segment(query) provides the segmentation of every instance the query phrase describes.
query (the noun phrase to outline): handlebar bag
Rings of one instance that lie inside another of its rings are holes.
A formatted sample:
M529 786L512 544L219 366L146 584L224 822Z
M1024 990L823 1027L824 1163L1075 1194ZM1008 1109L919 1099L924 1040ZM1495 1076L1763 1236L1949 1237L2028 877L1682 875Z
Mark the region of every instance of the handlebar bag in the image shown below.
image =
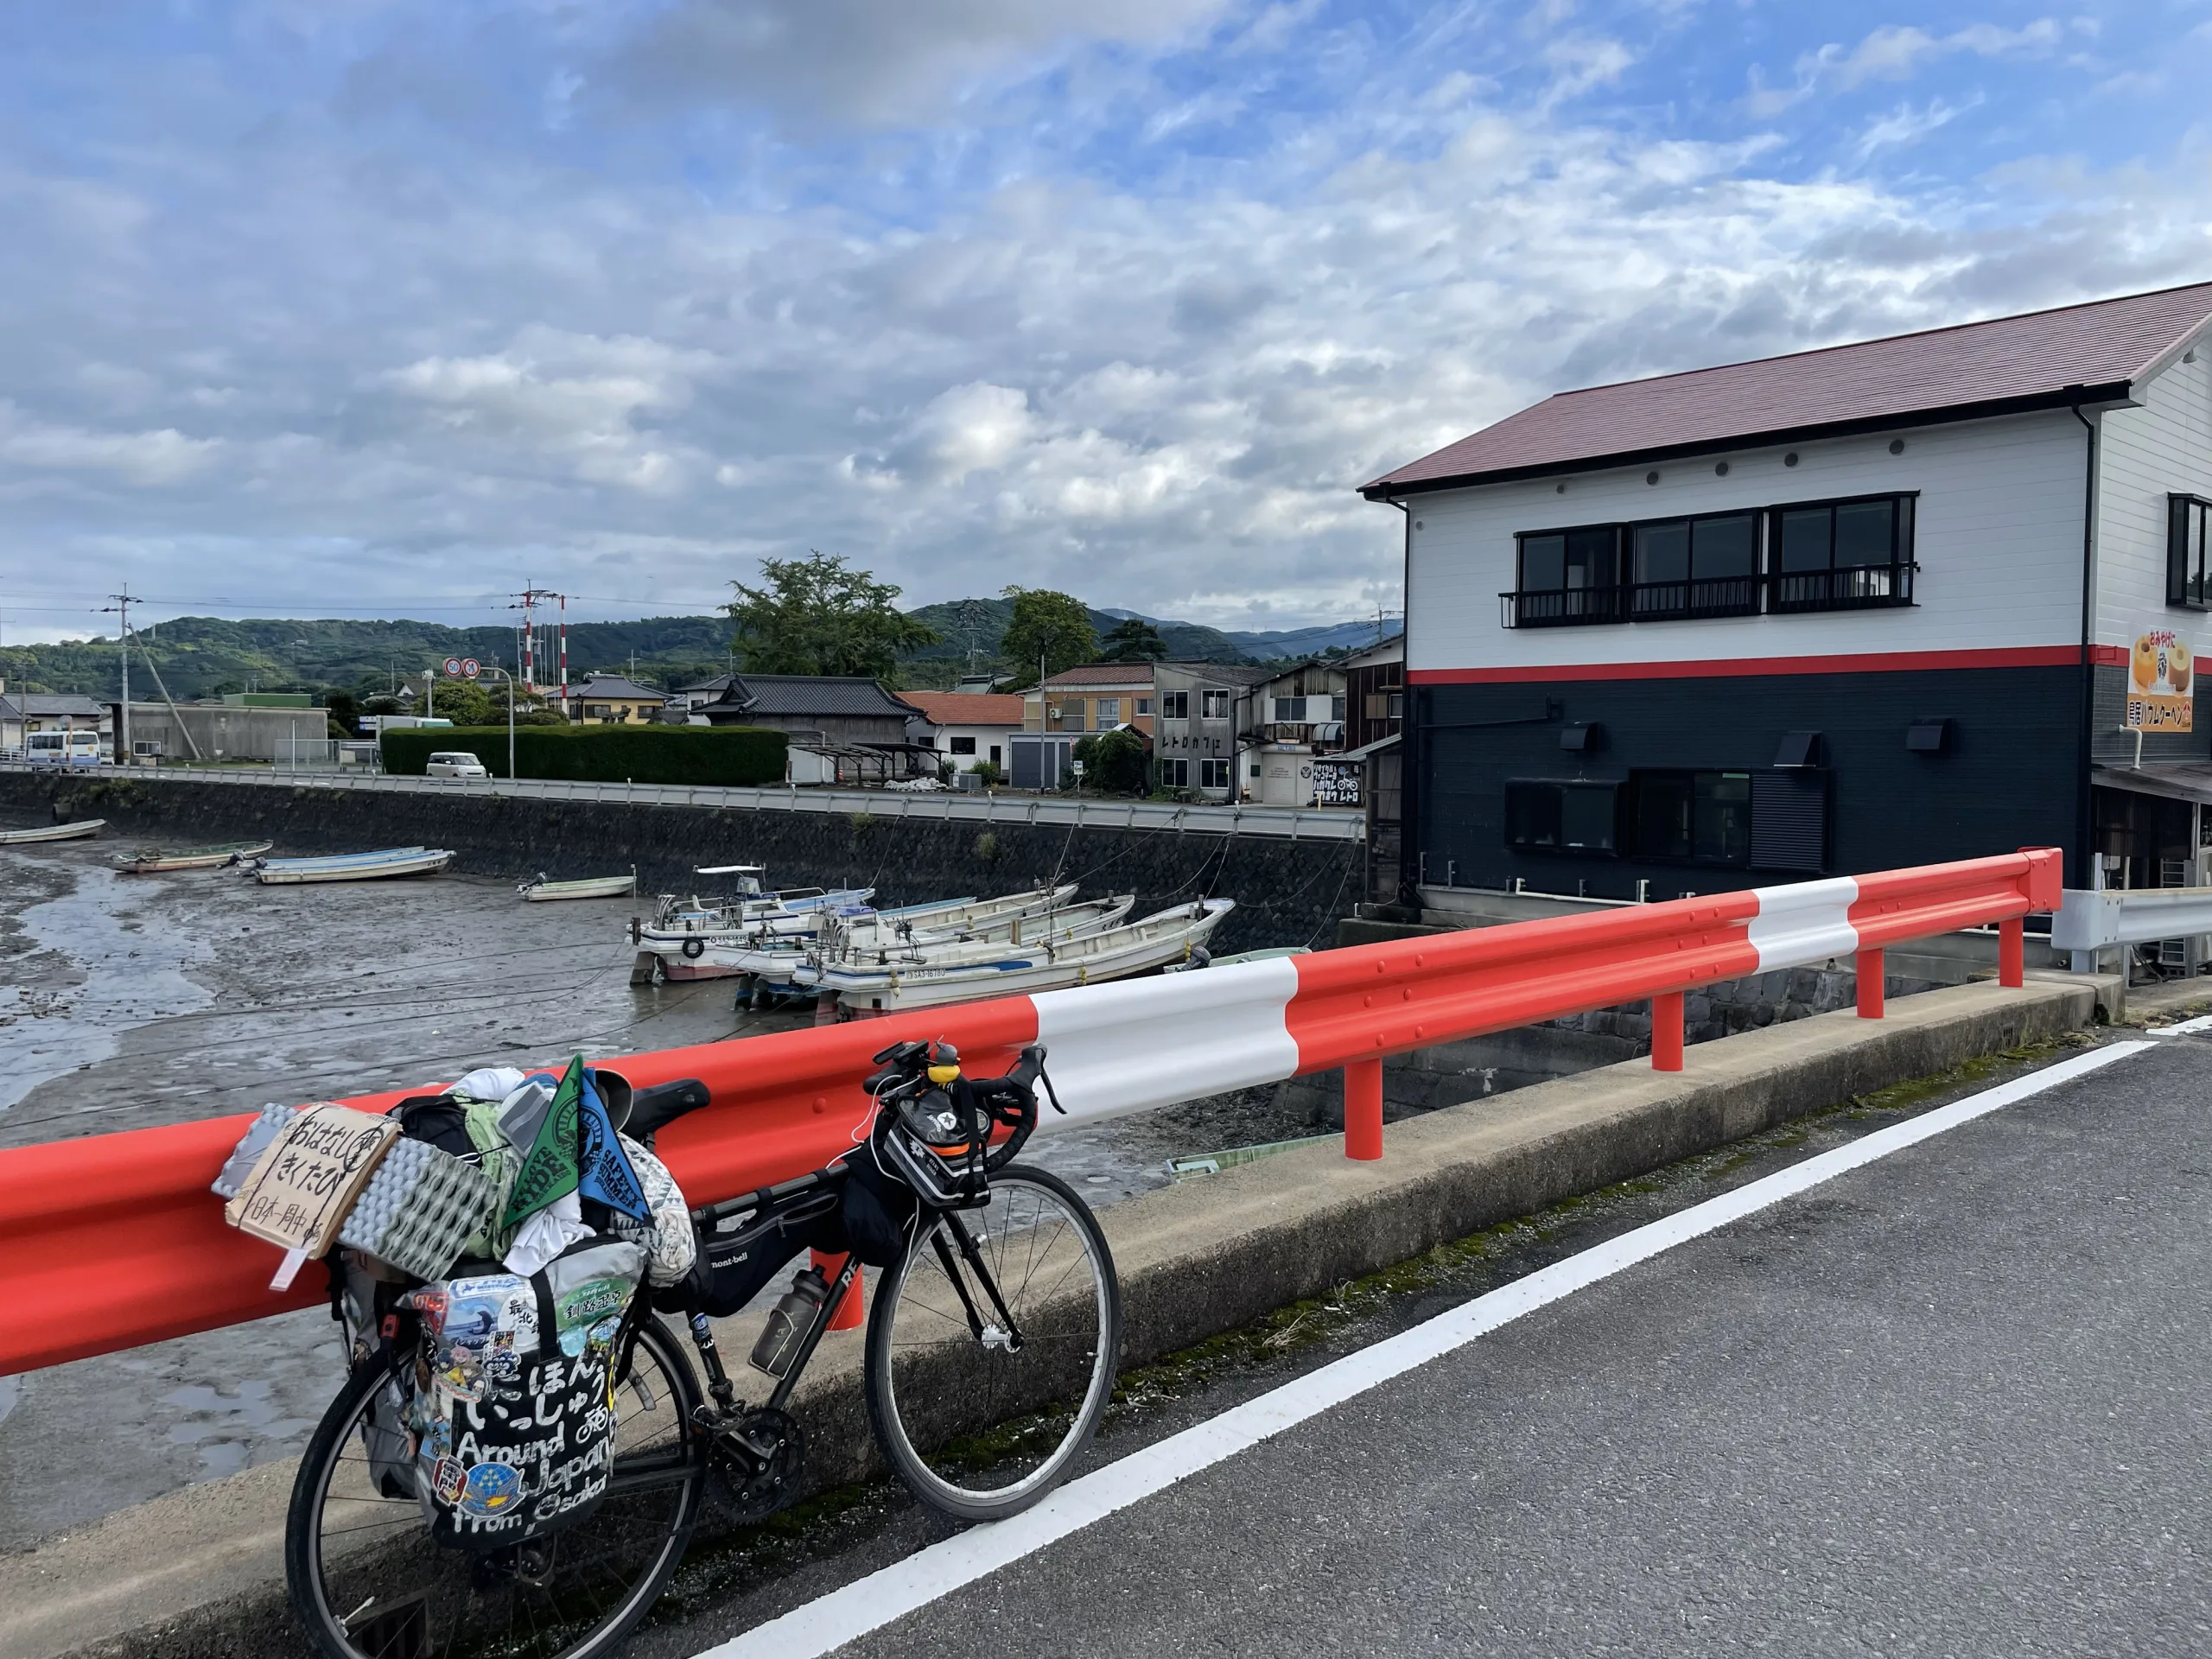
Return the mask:
M585 1519L605 1497L614 1451L613 1370L623 1320L645 1269L645 1250L631 1241L595 1237L577 1242L531 1276L497 1272L443 1280L411 1292L403 1300L419 1314L423 1329L405 1421L415 1440L415 1484L435 1537L472 1549L504 1547L556 1533Z

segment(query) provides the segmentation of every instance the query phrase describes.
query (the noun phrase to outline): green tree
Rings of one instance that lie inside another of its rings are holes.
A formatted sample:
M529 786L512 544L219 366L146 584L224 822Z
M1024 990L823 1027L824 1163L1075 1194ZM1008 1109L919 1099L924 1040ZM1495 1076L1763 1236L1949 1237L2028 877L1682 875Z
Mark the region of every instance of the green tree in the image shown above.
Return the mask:
M1143 662L1161 660L1167 656L1167 647L1154 622L1140 618L1128 618L1117 622L1102 641L1102 660L1110 662Z
M938 635L929 626L898 611L893 603L901 589L849 566L844 557L811 550L805 559L762 559L763 588L732 583L738 597L727 607L747 671L887 679L895 672L900 654L937 642Z
M1084 786L1103 794L1144 795L1149 792L1150 774L1149 758L1143 739L1132 731L1119 729L1083 737L1075 744L1072 756L1084 766Z
M1040 658L1046 677L1097 658L1098 641L1084 604L1065 593L1009 586L1001 591L1013 603L1013 613L1001 639L1001 653L1014 678L1013 690L1036 685Z

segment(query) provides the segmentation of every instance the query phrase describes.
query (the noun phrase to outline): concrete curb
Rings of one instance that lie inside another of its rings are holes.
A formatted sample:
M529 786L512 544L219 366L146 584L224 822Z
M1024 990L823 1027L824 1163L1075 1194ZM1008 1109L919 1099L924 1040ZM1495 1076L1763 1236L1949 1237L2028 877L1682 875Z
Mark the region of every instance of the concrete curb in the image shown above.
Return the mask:
M2015 991L1982 982L1897 1000L1878 1023L1839 1011L1692 1046L1683 1072L1665 1075L1632 1060L1391 1124L1380 1163L1352 1164L1330 1146L1290 1152L1196 1183L1153 1192L1103 1211L1124 1292L1124 1365L1141 1363L1249 1323L1281 1306L1417 1255L1439 1244L1638 1175L1853 1097L2088 1025L2104 1000L2097 983L2051 975ZM43 1659L94 1648L116 1652L264 1652L282 1606L281 1530L293 1465L283 1462L172 1493L0 1561L0 1659ZM817 1486L836 1485L878 1471L860 1385L861 1332L828 1340L798 1397ZM756 1322L741 1318L722 1332L725 1353L745 1354Z

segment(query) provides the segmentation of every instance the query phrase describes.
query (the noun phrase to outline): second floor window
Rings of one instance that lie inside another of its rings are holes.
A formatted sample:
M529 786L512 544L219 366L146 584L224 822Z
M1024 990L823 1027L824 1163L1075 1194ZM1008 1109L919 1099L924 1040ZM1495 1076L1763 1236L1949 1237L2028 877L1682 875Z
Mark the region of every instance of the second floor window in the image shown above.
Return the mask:
M1117 698L1103 698L1096 699L1096 721L1098 729L1103 730L1111 724L1118 722L1120 719L1121 699Z
M1202 690L1202 718L1208 720L1228 720L1230 713L1230 693L1225 690Z
M1189 718L1189 692L1179 690L1161 693L1160 699L1160 714L1161 718L1167 720L1182 720Z
M1629 524L1526 532L1517 537L1516 589L1501 595L1508 628L1869 607L1912 603L1915 496L1908 493L1802 504Z
M2198 610L2212 609L2212 570L2208 570L2208 520L2212 518L2212 504L2196 497L2176 494L2169 497L2168 604Z

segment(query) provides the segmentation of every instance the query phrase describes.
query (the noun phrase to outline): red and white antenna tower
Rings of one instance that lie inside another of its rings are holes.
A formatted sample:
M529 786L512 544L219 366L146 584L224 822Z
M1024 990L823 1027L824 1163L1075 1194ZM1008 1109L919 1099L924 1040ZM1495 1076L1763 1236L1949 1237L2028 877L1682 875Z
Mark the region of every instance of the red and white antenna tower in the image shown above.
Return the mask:
M538 602L549 600L558 601L561 616L558 666L560 689L565 693L568 679L565 624L565 595L530 586L515 596L517 602L507 607L523 611L522 639L522 681L526 689L535 692L536 639L533 623L534 607Z

